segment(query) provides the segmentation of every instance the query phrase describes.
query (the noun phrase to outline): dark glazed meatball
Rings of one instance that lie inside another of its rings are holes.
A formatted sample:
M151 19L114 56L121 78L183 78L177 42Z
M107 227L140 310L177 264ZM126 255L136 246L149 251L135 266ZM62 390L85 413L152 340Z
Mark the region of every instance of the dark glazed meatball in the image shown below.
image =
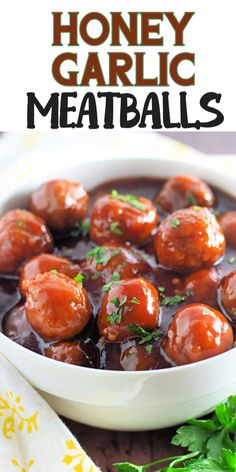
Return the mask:
M170 324L162 345L165 353L171 361L178 365L182 365L197 362L217 355L233 348L234 338L232 328L227 320L219 311L215 310L208 306L203 304L190 304L178 310Z
M177 287L176 293L184 293L190 294L191 300L193 302L205 303L213 306L217 305L217 291L221 278L221 271L214 267L209 269L201 269L186 276L183 279Z
M37 275L34 279L23 282L23 289L26 294L26 300L25 307L27 319L30 324L39 335L46 340L56 340L60 341L65 340L74 336L82 331L88 323L91 315L91 306L86 292L79 281L77 282L62 274L45 273Z
M70 364L82 366L87 367L96 368L97 364L96 353L96 348L91 340L77 340L69 342L64 342L56 343L51 345L45 349L45 356L58 361Z
M66 180L52 180L43 184L35 191L31 194L30 203L30 210L45 220L51 229L59 231L67 231L74 227L76 223L77 223L84 219L86 215L88 206L88 195L83 186L79 183Z
M114 274L118 274L120 280L128 279L146 273L150 268L149 266L145 261L143 257L143 253L135 248L131 248L122 244L112 243L108 243L93 249L87 254L86 260L82 262L81 267L82 272L90 278L96 276L100 283L102 285L107 282L111 281Z
M22 293L24 293L23 289L23 285L24 281L32 279L37 275L52 271L61 273L69 277L74 278L80 271L80 267L77 265L62 257L57 256L50 254L42 254L34 258L25 263L20 273L20 288Z
M227 242L234 248L236 248L236 211L231 211L225 213L219 217L219 221L224 234Z
M17 209L8 212L0 218L0 272L5 273L14 273L18 271L22 263L28 259L41 253L51 251L53 246L53 241L50 233L43 220L40 218L25 210Z
M128 279L117 284L113 284L109 292L105 293L103 297L97 323L100 335L111 341L115 341L125 339L132 336L134 332L130 326L138 326L148 330L152 330L156 328L158 324L159 313L158 294L156 288L149 283L146 279L140 278Z
M204 267L209 267L216 263L224 254L225 250L225 239L220 227L214 215L211 214L208 209L194 206L187 209L179 210L168 216L161 224L155 238L154 243L157 258L160 264L178 272L183 273L194 271Z
M214 206L215 199L213 193L208 185L194 177L190 176L177 176L168 180L164 185L162 189L157 198L157 203L163 211L170 213L176 210L188 207L194 205L198 205L204 207L210 207Z
M123 243L128 241L134 243L140 243L146 240L151 234L152 230L156 227L158 220L158 216L155 208L149 199L142 197L137 197L130 195L121 195L114 191L109 195L105 195L97 199L92 210L90 226L90 238L99 245L108 242L114 242Z
M223 307L225 311L231 318L235 323L236 319L236 270L233 270L226 276L223 279L220 286L220 300Z
M136 338L131 340L127 341L127 347L123 348L120 358L120 362L123 370L128 371L140 371L145 370L156 369L165 367L169 367L169 366L161 355L159 345L157 342L153 342L144 344L140 344L140 339Z

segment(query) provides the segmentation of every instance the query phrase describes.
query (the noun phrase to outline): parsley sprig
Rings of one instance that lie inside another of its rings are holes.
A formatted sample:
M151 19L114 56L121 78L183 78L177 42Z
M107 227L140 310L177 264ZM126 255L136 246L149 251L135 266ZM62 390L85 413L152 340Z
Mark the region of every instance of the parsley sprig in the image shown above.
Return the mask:
M139 342L140 345L145 344L146 344L145 348L148 353L152 353L153 346L151 343L157 339L160 336L161 332L157 329L154 330L150 332L141 327L131 324L132 325L128 325L128 330L135 334L136 334L142 338Z
M120 274L118 272L114 272L112 276L112 280L106 284L105 285L104 284L102 289L105 293L110 291L112 285L114 284L118 284L120 281Z
M116 297L112 300L109 302L112 304L117 308L117 310L112 312L107 318L108 322L112 324L116 323L120 323L122 319L122 314L123 308L127 300L127 296L125 296L121 299L118 298L120 297Z
M112 198L115 198L123 201L126 202L130 203L130 205L138 209L143 210L145 209L145 205L140 202L135 195L129 194L123 195L125 194L121 194L116 190L112 190L110 194L111 199Z
M110 260L113 257L121 252L121 248L114 249L113 251L109 252L110 251L109 247L103 246L104 247L100 247L98 246L87 252L86 256L86 259L88 259L93 256L95 264L107 264Z
M110 224L110 228L112 233L118 235L123 235L123 231L120 226L120 223L117 221L115 221Z
M209 419L203 420L189 420L187 424L179 428L176 434L172 440L173 445L185 447L190 453L178 456L160 459L148 464L138 465L127 462L113 464L117 472L144 472L160 464L168 462L169 466L158 469L155 468L156 472L200 472L236 472L236 445L235 441L236 429L236 396L230 396L226 403L221 403L215 408L215 412Z
M85 219L84 221L76 223L74 227L71 231L70 233L72 237L85 237L88 235L90 227L90 221L89 219Z

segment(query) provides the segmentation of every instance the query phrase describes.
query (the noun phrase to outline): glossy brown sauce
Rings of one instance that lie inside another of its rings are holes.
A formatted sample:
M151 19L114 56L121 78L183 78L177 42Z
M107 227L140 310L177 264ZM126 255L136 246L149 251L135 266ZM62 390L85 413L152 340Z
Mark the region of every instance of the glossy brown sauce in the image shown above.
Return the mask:
M19 309L18 307L22 302L17 282L17 277L0 275L0 314L1 330L16 342L33 351L43 354L47 344L34 332L26 320L23 305ZM168 306L161 306L160 329L164 335L173 315L178 309L187 304L198 301L222 311L217 299L217 291L213 289L207 293L207 300L196 300L191 293L191 287L186 293L186 287L184 283L184 276L165 269L157 264L153 252L152 238L144 244L146 245L138 246L147 253L147 261L150 265L150 270L145 276L155 287L165 287L165 297L172 297L178 294L185 296L185 301ZM123 368L120 362L123 352L127 349L133 349L133 339L127 340L121 343L114 343L99 340L99 336L96 327L95 321L99 308L102 294L101 287L97 281L85 279L84 284L93 307L93 317L79 339L92 339L97 348L96 368L119 370ZM150 178L133 178L111 181L96 187L90 194L90 201L89 214L96 198L104 193L108 193L113 189L117 189L119 193L141 195L148 198L154 202L165 180ZM54 234L54 253L79 263L83 260L87 252L96 245L87 238L80 239L74 230L71 234L60 236ZM232 259L236 254L236 250L228 246L223 261L212 269L212 277L218 281L236 267L236 258ZM216 205L213 210L216 215L236 209L236 203L235 199L216 189L213 189L216 197ZM163 368L171 366L159 351L154 368ZM159 349L160 340L154 342L154 349ZM158 209L160 221L166 216ZM160 291L160 300L162 296Z

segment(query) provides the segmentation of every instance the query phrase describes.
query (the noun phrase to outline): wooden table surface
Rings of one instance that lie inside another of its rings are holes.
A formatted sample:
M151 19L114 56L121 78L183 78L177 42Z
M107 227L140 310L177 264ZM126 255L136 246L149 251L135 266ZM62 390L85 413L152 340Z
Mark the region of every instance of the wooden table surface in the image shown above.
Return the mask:
M177 428L156 431L144 432L137 432L135 433L110 431L89 427L63 418L64 422L79 441L81 445L97 465L101 468L102 472L110 472L115 470L111 467L113 463L127 461L139 464L148 463L159 458L178 454L179 448L170 445L170 441Z

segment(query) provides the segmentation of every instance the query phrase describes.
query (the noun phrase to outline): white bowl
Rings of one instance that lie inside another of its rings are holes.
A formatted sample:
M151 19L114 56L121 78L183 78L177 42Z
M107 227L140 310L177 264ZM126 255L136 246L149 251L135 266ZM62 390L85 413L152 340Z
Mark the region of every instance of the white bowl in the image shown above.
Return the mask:
M181 423L191 417L197 417L210 411L216 403L225 399L228 395L236 393L236 348L214 358L189 365L162 370L135 372L105 371L64 364L36 354L16 344L1 333L0 338L0 350L18 369L31 384L39 390L54 409L60 414L89 425L116 430L146 430L167 427ZM194 165L176 161L139 158L138 160L118 158L96 162L81 162L75 167L66 167L63 171L43 174L34 181L26 183L17 193L9 175L9 187L0 198L0 213L26 203L28 193L45 180L59 177L77 179L88 189L107 180L119 177L138 176L165 177L181 174L194 174L236 197L235 179L198 164Z

